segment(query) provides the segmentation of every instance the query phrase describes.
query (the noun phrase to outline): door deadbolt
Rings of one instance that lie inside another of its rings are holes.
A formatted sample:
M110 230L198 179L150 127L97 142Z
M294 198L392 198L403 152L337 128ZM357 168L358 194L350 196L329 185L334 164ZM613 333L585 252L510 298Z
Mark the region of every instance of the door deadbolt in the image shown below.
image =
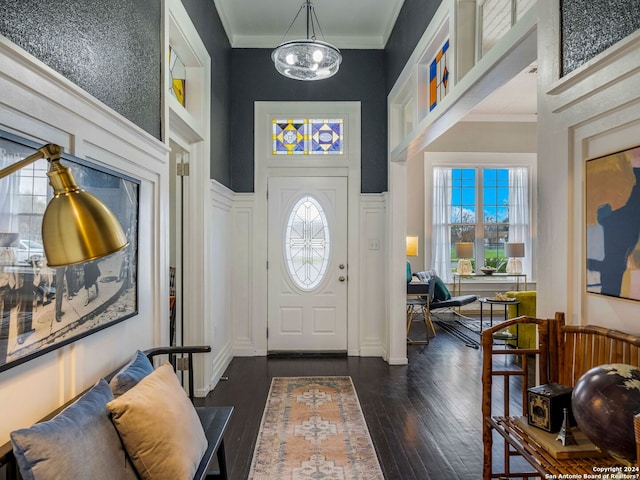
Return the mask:
M345 265L343 264L339 264L339 269L343 270L344 268L345 270Z

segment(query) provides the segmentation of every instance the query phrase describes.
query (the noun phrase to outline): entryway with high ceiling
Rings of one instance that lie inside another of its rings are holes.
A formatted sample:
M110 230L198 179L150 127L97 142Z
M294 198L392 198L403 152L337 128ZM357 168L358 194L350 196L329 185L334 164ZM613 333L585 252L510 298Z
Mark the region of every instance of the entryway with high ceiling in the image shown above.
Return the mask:
M264 345L266 353L358 352L358 249L360 185L360 102L256 102L255 111L255 199L266 199L256 203L254 256L264 259L264 274L256 272L255 279L264 303Z

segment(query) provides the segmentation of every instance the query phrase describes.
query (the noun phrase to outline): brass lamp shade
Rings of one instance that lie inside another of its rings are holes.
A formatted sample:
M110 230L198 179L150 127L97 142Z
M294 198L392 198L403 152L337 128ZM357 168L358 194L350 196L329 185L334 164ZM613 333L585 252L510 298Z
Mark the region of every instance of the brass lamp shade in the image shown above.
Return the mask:
M98 199L78 186L69 168L61 164L60 160L63 150L59 145L47 144L39 149L33 154L0 170L0 178L4 178L41 158L46 158L51 166L47 174L55 195L49 203L43 216L42 229L43 246L48 265L52 268L64 267L89 261L115 253L128 245L128 241L115 215Z
M54 189L54 196L49 203L43 217L42 230L43 246L49 267L58 268L93 260L117 252L127 245L128 241L116 217L101 201L77 185L68 167L61 165L59 161L52 161L50 170L47 174Z

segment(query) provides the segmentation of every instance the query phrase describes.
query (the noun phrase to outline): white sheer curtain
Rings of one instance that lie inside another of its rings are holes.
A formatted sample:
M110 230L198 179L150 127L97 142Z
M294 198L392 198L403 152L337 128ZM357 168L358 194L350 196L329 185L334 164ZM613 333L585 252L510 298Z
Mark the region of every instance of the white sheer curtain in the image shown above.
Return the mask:
M442 168L436 167L433 171L433 207L432 230L432 256L431 261L432 267L445 282L451 282L453 278L451 271L451 231L450 227L451 215L451 199L449 198L451 194L452 170L449 168Z
M511 191L509 193L509 242L521 242L525 244L525 256L522 260L523 272L531 276L531 245L529 239L529 200L528 177L528 169L523 167L516 167L514 168L509 168L509 183Z
M0 205L2 205L2 209L0 212L0 232L18 232L19 224L17 213L17 197L19 190L20 178L19 173L13 173L0 181ZM10 153L3 148L0 148L0 168L6 167L22 159L18 154Z

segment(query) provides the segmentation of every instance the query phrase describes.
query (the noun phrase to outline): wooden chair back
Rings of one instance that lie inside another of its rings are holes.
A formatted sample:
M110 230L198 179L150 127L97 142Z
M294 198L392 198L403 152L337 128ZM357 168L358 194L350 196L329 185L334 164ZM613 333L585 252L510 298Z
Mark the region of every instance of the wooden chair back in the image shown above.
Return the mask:
M577 326L564 324L564 317L558 324L552 325L552 329L558 329L555 335L556 340L551 345L551 379L563 385L574 386L582 375L592 368L603 364L622 363L640 367L640 337L618 331L591 325Z

